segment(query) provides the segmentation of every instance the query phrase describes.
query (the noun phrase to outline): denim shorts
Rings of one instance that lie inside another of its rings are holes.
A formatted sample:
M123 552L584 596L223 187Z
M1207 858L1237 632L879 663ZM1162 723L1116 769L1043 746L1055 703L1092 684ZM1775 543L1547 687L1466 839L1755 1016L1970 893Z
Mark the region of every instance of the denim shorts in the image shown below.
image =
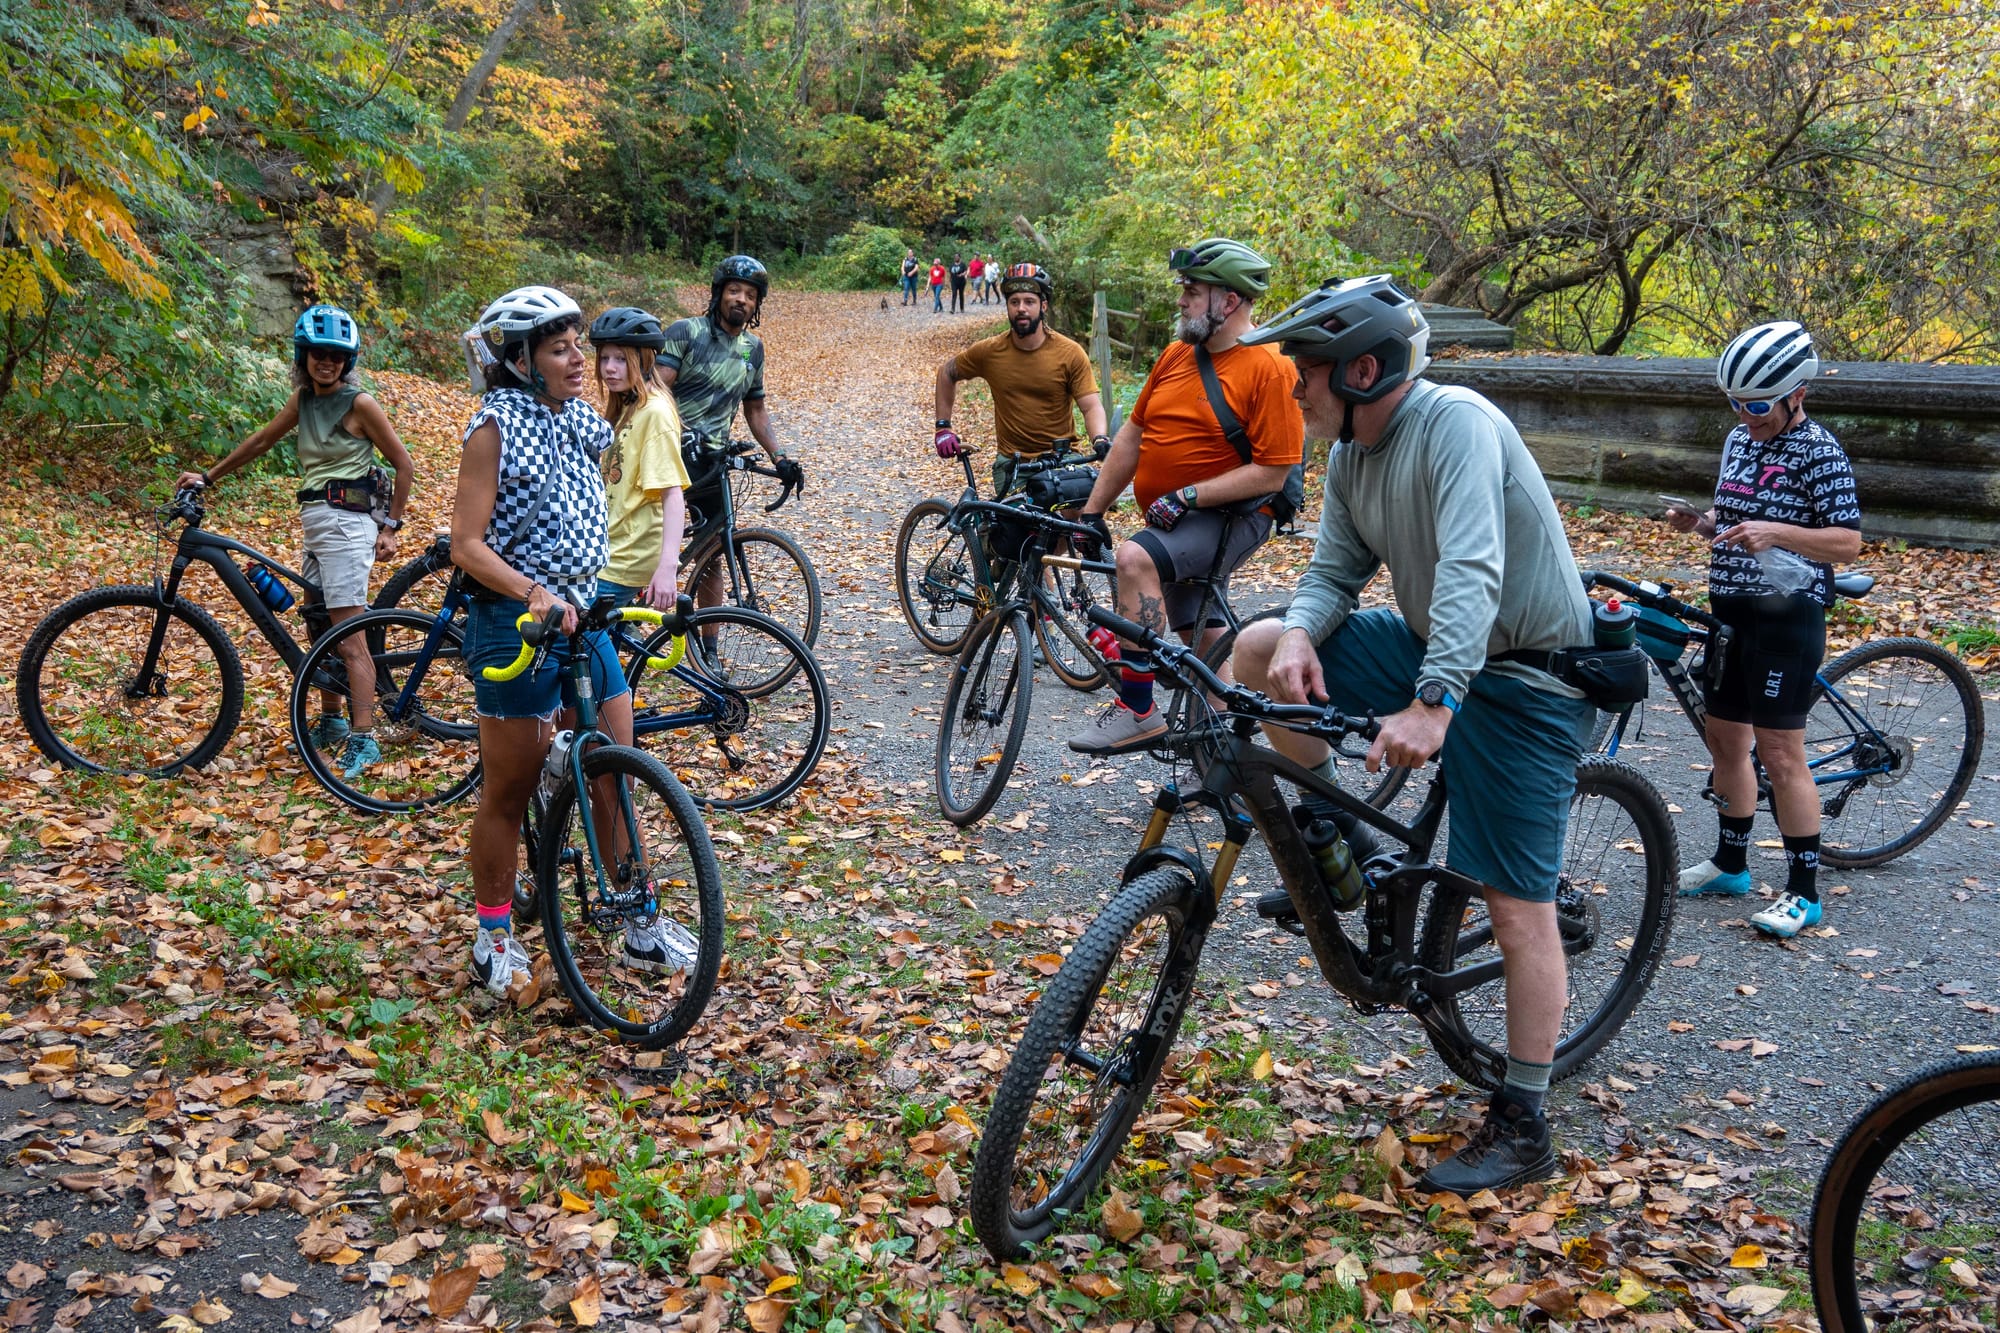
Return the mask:
M1448 867L1514 898L1531 902L1554 901L1583 734L1595 714L1588 701L1541 690L1515 677L1482 670L1447 731L1441 757L1449 818ZM1379 608L1354 612L1317 648L1330 699L1344 711L1387 716L1412 704L1425 645L1394 612Z
M515 622L527 611L524 601L473 601L469 608L463 648L467 669L473 679L478 716L500 719L551 719L559 708L576 706L575 689L563 669L567 637L557 636L539 669L505 682L488 681L481 672L487 667L503 667L515 661L523 644ZM593 690L600 704L630 692L609 635L600 630L587 634Z

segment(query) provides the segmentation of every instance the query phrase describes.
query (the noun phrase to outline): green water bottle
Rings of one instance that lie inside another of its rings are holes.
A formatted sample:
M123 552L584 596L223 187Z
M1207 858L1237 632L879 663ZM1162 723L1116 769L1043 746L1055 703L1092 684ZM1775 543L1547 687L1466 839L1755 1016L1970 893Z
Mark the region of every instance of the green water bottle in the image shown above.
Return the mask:
M1592 602L1594 645L1600 648L1626 648L1636 643L1637 612L1614 596L1606 603Z

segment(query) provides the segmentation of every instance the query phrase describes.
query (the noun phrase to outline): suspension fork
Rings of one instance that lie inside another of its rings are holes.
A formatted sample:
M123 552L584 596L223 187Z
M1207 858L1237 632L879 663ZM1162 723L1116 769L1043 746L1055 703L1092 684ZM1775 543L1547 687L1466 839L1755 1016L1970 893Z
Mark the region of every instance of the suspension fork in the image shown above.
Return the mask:
M154 621L141 662L133 678L127 683L124 693L128 699L146 698L159 671L159 662L164 650L166 632L173 610L178 604L178 589L188 567L196 559L180 544L170 565L168 576L163 585L155 583L160 604L155 609Z

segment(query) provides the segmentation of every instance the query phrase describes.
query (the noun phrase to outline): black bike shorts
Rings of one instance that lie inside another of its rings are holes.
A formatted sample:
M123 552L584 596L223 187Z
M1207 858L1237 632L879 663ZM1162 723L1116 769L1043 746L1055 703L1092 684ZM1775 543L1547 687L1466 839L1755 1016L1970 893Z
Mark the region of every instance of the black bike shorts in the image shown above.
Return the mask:
M1703 687L1708 714L1721 720L1777 730L1803 730L1816 692L1816 674L1825 650L1825 609L1808 595L1796 594L1788 596L1715 597L1711 609L1733 632L1716 683Z
M1130 538L1153 560L1163 585L1163 601L1170 628L1180 633L1192 629L1202 607L1208 579L1214 577L1218 598L1225 595L1232 572L1270 536L1272 517L1262 512L1236 516L1217 509L1198 509L1187 512L1170 531L1147 526ZM1203 628L1220 628L1227 623L1217 606L1212 606Z

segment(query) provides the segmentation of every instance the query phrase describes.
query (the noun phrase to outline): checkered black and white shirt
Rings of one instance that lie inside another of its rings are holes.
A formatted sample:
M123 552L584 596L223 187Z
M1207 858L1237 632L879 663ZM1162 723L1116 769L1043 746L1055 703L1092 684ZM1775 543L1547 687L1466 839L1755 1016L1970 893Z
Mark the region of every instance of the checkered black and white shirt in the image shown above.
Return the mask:
M596 577L608 560L606 499L598 459L614 438L612 428L591 405L579 399L568 400L560 414L552 411L528 392L512 388L490 391L465 430L466 438L487 422L495 423L501 438L498 485L494 508L484 539L498 553L530 512L547 476L554 470L558 478L535 522L503 557L510 567L574 604L587 605L595 596Z

